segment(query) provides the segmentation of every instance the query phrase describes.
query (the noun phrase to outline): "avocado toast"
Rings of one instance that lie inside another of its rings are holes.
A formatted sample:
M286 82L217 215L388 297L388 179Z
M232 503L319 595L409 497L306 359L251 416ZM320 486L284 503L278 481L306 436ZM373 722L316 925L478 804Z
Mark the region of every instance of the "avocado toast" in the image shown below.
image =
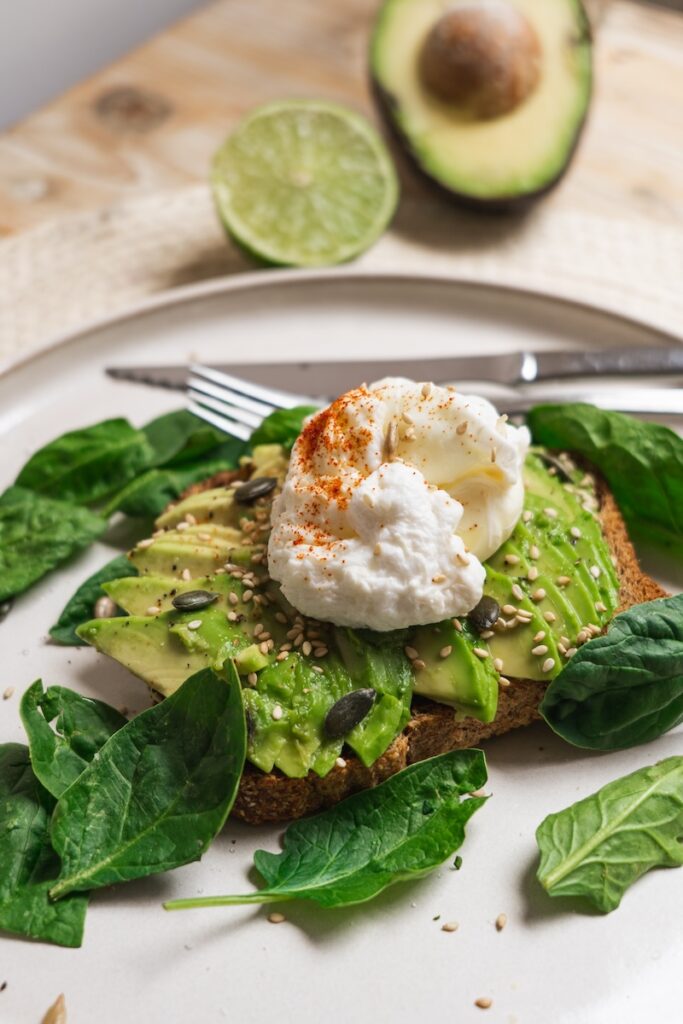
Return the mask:
M661 588L641 572L617 506L605 484L568 458L534 450L526 459L524 512L511 537L486 563L485 601L466 617L389 633L344 629L300 616L266 572L266 546L270 525L270 506L287 471L287 455L278 445L257 446L237 479L210 478L158 518L154 535L138 544L128 557L140 575L110 582L105 591L128 616L94 620L79 629L82 638L128 667L160 695L169 696L192 672L233 658L241 676L249 729L248 759L233 813L251 823L286 820L306 815L384 779L407 765L444 751L473 744L535 720L544 690L579 645L601 632L617 611L663 595ZM372 691L361 707L349 707L347 694ZM347 716L341 732L330 727L331 710Z

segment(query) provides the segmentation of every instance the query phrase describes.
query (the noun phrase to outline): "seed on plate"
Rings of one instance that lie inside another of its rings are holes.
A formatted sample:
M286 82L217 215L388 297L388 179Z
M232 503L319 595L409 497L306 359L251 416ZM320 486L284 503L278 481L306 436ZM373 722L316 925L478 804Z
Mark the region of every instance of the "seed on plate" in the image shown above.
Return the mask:
M456 434L461 436L467 431L468 425L468 421L465 420L460 423L456 429Z
M495 927L498 932L501 932L505 927L507 923L507 915L504 913L500 913L497 917L495 921Z
M181 575L182 580L187 581L188 581L192 578L190 569L186 568L182 570Z
M172 603L175 608L180 611L185 611L200 610L208 606L217 601L219 595L202 589L187 591L177 595L172 599Z
M544 630L539 630L536 634L533 639L535 643L539 643L545 639L546 633Z
M109 596L104 595L95 602L94 609L94 618L110 618L116 615L116 606L113 600Z
M548 645L541 644L534 647L531 651L532 655L539 657L548 654Z
M13 686L8 686L3 692L3 700L7 700L12 697L15 689Z
M455 557L457 562L464 567L469 566L471 560L464 553L458 552Z
M280 912L275 911L268 914L268 921L274 924L278 924L282 923L286 921L285 915Z
M524 592L521 587L517 584L513 584L511 589L512 593L516 600L520 601L524 599Z
M557 618L556 614L551 611L546 611L543 616L546 622L551 623L555 622Z
M446 578L445 574L438 574L432 577L432 583L439 584L445 582Z
M484 595L478 603L468 614L467 618L470 624L480 632L488 630L495 624L500 615L500 607L497 601L488 595Z
M566 647L570 646L570 642L569 638L563 635L561 636L560 637L560 642L564 644Z
M483 660L489 657L489 651L485 649L478 647L474 647L473 652L477 657Z
M537 545L532 545L530 548L529 555L531 559L536 560L540 557L540 553L539 549Z
M404 411L402 413L402 418L404 422L411 426L414 425L414 418L408 412Z
M312 665L312 670L318 674L324 674L324 671L320 666L316 665ZM305 689L301 692L309 692L309 691Z
M328 655L328 648L324 646L314 648L313 653L314 657L318 658L322 658Z
M591 576L595 579L599 578L601 574L601 570L597 565L593 565L590 569Z
M539 575L539 570L535 565L529 568L527 575L527 579L532 582L536 580Z
M273 477L258 477L250 480L235 489L233 496L236 502L240 504L250 504L259 498L263 497L273 491L277 485L277 479Z
M288 621L287 617L284 613L280 611L276 611L274 615L276 621L282 624L286 624Z
M487 640L492 638L495 634L494 630L485 630L479 633L481 639Z
M312 644L307 640L302 643L302 652L307 658L312 652Z
M490 460L493 464L494 463L496 462L497 454L497 450L495 446L492 446L490 456Z
M461 633L463 628L461 623L459 619L455 618L453 619L452 620L452 624L456 631L460 633Z
M543 672L546 673L550 672L555 666L555 658L549 657L543 662L542 669Z
M598 601L597 603L596 601L595 608L597 612L603 613L607 611L607 607L606 606L602 601Z
M373 549L373 554L376 556L380 556L382 552L382 548L380 542L376 543Z
M204 541L211 541L212 537L211 533L204 531L197 533L197 539Z
M441 658L446 658L450 656L453 650L452 645L446 645L440 649L439 654Z
M243 592L242 599L244 603L249 603L252 599L254 595L252 589L248 589Z
M452 933L458 930L459 925L458 922L450 921L445 923L441 926L441 930L448 933Z
M275 705L271 712L271 716L273 720L277 721L283 718L283 708L279 705Z
M569 585L571 582L571 577L564 575L557 578L557 584L563 587Z
M395 456L398 444L398 428L396 422L392 420L388 425L385 435L384 450L387 461L391 461Z
M257 685L258 679L256 672L250 672L247 676L247 681L250 686L254 686Z
M176 529L178 532L182 532L190 528L190 523L186 521L181 521L176 525Z
M506 554L504 557L504 562L510 565L514 565L518 564L520 560L519 556L512 554Z
M151 605L146 611L146 616L154 616L159 614L161 610L158 605Z
M281 662L287 659L289 655L289 651L280 651L276 657L276 662Z
M415 659L412 663L414 670L419 671L425 669L426 663L421 659Z
M508 678L501 675L498 680L499 684L502 688L506 688L511 685L510 684L510 680Z
M261 654L266 655L269 653L269 649L268 642L264 641L259 644L259 650Z
M144 550L152 546L154 542L154 538L148 538L138 542L137 547L139 549Z
M542 588L538 588L531 596L534 601L539 601L543 600L546 596L546 591Z
M405 646L404 651L405 655L411 660L413 660L419 657L419 653L414 647L410 646Z
M234 611L230 611L227 613L227 617L228 621L233 622L237 622L239 618L238 614Z
M377 696L377 691L370 688L365 688L352 691L344 695L331 706L326 715L323 726L325 733L329 739L340 739L345 736L366 717L374 704Z
M498 672L501 672L503 669L503 660L499 658L495 658L493 662L494 669Z
M345 759L340 756L336 758L335 763L338 768L345 768L347 763Z
M576 647L572 647L568 649L567 648L565 655L566 658L570 658L574 656L577 652L577 648Z
M529 510L525 510L522 515L522 519L524 523L529 523L533 517L533 512Z
M203 621L199 619L195 619L187 623L187 628L191 630L196 630L201 627Z
M583 536L581 531L577 526L573 526L570 531L572 538L579 539Z
M196 517L190 512L186 513L184 518L186 522L190 525L196 525L197 521Z
M481 997L475 1000L475 1006L482 1009L489 1009L492 1005L492 999L487 997Z
M556 509L552 507L546 507L543 511L548 518L553 519L557 518L558 513Z
M421 394L424 399L429 398L432 392L432 385L430 382L426 382L422 385Z
M563 643L559 642L557 646L558 646L558 650L562 655L566 656L566 652L567 648L566 647Z

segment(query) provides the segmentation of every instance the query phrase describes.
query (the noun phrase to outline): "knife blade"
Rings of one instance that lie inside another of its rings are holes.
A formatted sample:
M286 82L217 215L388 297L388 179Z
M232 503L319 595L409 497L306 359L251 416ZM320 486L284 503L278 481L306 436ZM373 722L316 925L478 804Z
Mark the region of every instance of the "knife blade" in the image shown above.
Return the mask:
M320 362L209 364L214 368L246 378L256 383L272 386L274 381L279 389L318 395L338 394L356 386L363 380L370 381L386 376L403 376L442 383L472 380L487 381L511 386L575 377L624 376L683 374L683 345L676 347L637 348L593 350L524 351L490 355L420 359L396 359ZM175 389L186 389L189 367L181 365L150 366L109 367L106 372L113 378Z

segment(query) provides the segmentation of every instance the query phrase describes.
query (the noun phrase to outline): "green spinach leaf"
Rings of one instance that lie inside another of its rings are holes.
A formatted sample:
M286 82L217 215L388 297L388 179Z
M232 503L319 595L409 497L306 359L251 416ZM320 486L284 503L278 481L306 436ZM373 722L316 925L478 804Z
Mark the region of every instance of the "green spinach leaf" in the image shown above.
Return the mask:
M551 896L580 895L606 914L618 906L627 888L652 867L674 867L683 865L683 756L669 758L612 782L591 796L558 813L549 815L537 829L536 838L541 854L538 879Z
M79 504L90 504L107 495L135 476L151 462L152 450L143 432L135 429L123 418L104 421L89 427L66 433L48 444L34 454L20 472L15 484L40 494Z
M266 444L279 444L287 449L291 449L301 431L303 422L306 417L319 409L314 406L301 406L296 408L278 410L269 415L256 429L252 435L249 442L252 448L257 445Z
M84 697L68 689L56 686L49 687L44 693L41 679L37 680L23 695L20 708L21 718L29 740L30 757L34 773L45 789L57 798L75 781L110 737L127 724L127 719L114 708L102 702Z
M116 579L138 575L137 570L123 554L113 559L86 580L76 591L63 610L57 622L49 631L53 640L65 646L80 646L85 644L76 633L77 627L93 618L95 605L98 599L105 595L102 584Z
M52 844L62 860L61 875L50 891L54 899L76 890L86 890L165 871L199 858L222 827L234 801L245 758L246 732L239 679L231 663L227 663L228 679L204 669L188 679L170 698L142 713L113 735L57 803L51 827Z
M81 945L88 897L77 893L56 905L49 898L48 891L59 870L59 863L49 842L49 821L55 801L40 784L32 771L28 749L21 744L9 743L0 746L0 928L15 934L72 947Z
M541 714L556 733L575 746L603 750L619 749L648 742L674 727L683 720L683 594L635 606L614 619L606 635L598 637L581 647L562 671L549 685L540 707Z
M0 495L0 601L19 594L56 566L87 546L106 529L106 521L88 510L38 494L14 485Z
M187 410L181 409L158 417L142 428L153 453L151 464L155 466L174 465L191 461L230 439L225 433L206 423Z
M410 766L374 788L363 791L315 817L295 822L285 831L283 850L279 855L257 850L253 862L268 886L250 894L175 900L165 904L166 909L187 909L197 907L310 899L328 908L367 901L394 882L424 876L457 850L464 840L466 822L485 801L483 797L460 798L482 786L487 778L484 754L477 750L453 751Z
M647 540L673 547L683 556L683 439L665 426L642 421L620 413L602 410L588 404L539 405L530 411L528 421L535 442L550 448L567 450L584 456L602 473L609 485L633 535L639 535Z

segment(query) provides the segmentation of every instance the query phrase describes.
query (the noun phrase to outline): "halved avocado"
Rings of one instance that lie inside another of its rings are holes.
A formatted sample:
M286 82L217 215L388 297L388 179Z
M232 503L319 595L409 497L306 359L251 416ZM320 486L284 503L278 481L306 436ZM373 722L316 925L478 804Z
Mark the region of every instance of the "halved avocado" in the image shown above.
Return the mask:
M522 205L548 191L561 178L573 155L589 105L592 80L592 60L589 22L580 0L456 0L448 5L441 0L385 0L376 21L371 47L371 75L381 111L411 157L430 180L467 205L497 210Z

